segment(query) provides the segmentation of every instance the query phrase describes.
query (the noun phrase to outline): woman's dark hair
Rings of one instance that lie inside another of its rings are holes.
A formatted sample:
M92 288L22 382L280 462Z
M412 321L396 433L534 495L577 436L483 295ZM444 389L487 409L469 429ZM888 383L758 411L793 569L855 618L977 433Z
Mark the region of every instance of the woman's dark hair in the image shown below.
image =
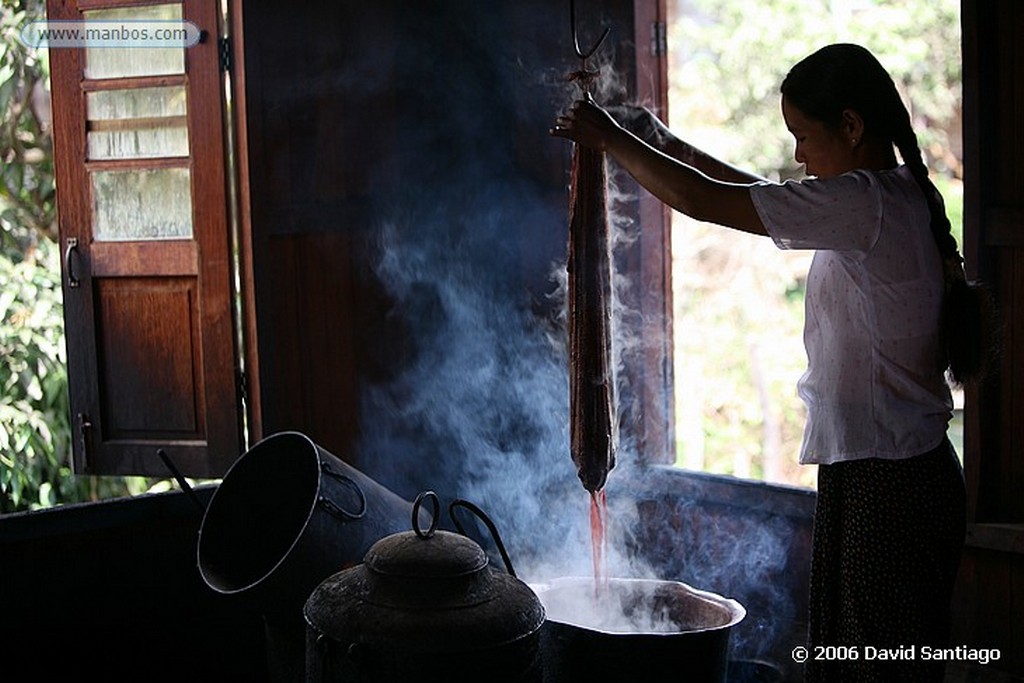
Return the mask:
M985 370L993 347L992 323L994 315L990 297L981 284L967 281L961 257L941 195L929 177L908 112L890 75L867 49L853 44L833 44L825 47L805 58L793 67L782 83L781 91L788 101L805 115L826 125L838 127L846 110L857 111L864 123L864 136L887 141L894 145L920 187L930 210L930 227L944 264L945 291L942 330L949 372L956 384L978 378Z

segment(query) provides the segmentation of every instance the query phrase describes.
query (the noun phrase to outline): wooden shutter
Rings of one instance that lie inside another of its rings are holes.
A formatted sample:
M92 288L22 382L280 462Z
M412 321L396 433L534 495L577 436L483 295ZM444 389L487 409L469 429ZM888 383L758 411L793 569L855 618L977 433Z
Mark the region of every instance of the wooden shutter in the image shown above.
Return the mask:
M643 351L636 360L637 364L627 369L639 408L639 419L635 424L637 442L643 460L648 463L672 463L675 458L673 388L673 352L671 228L670 210L666 205L634 184L629 193L636 197L635 213L640 229L638 239L625 256L628 271L637 282L635 300L629 303L640 313L643 327L636 332L645 340ZM666 0L634 0L632 7L635 52L631 55L635 70L629 77L634 100L654 110L662 120L668 121L668 100Z
M188 48L51 48L51 80L60 237L65 256L63 275L75 471L79 473L164 475L168 472L158 454L161 449L190 476L219 476L239 454L241 427L233 320L230 234L228 224L221 72L218 57L218 3L202 0L163 3L90 0L48 0L48 20L101 21L189 21L202 31L201 43Z

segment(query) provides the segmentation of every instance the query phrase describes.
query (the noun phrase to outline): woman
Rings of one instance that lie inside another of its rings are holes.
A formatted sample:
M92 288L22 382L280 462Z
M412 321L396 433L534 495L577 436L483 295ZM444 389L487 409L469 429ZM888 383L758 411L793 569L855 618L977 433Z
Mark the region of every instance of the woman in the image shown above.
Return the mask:
M588 98L556 121L552 134L607 152L652 193L674 208L697 219L772 238L780 248L816 250L807 278L805 334L809 365L797 388L809 412L799 461L820 466L812 558L809 681L942 680L942 663L924 659L921 648L944 645L948 637L950 599L965 531L965 498L962 470L946 434L952 403L944 372L959 383L979 373L981 362L980 298L968 283L939 193L929 179L908 115L890 76L865 48L841 43L825 47L796 64L782 84L782 115L796 142L795 157L812 179L772 184L715 159L672 136L653 116L626 117L626 124L648 140L641 140ZM856 659L815 659L818 646L852 647ZM869 656L885 650L903 657L894 661Z

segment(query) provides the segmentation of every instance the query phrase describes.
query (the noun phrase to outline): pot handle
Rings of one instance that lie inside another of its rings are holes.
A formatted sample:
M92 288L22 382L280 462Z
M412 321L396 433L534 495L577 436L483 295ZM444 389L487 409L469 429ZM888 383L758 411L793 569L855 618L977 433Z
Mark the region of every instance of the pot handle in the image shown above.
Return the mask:
M496 527L492 520L476 505L468 501L460 499L456 499L451 502L449 506L449 515L460 533L465 536L468 536L456 514L456 508L461 507L466 508L481 520L486 526L491 534L501 556L509 575L516 578L516 574L504 545Z
M358 484L350 477L331 468L327 462L321 462L321 469L324 474L331 477L354 491L359 501L359 507L355 510L347 510L343 508L334 501L321 494L319 501L328 512L342 521L355 521L364 517L367 507L367 501L364 493Z
M412 512L412 525L414 533L421 539L427 539L431 537L435 534L440 516L440 503L437 495L434 491L428 490L419 494L414 502ZM433 508L433 513L430 517L430 525L425 532L420 525L420 512L422 504L425 500L430 500Z

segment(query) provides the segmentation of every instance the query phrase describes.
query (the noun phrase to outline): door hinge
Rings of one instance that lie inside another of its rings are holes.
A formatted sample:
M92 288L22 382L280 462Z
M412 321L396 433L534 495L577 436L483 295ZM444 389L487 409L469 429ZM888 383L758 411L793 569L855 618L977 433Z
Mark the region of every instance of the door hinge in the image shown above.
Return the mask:
M220 37L218 40L218 53L220 69L225 72L230 72L232 67L232 46L229 37Z
M77 419L80 443L80 449L82 461L84 468L88 468L88 464L90 459L90 451L92 435L92 424L86 413L78 413Z
M667 24L663 21L656 21L651 23L651 56L660 57L667 54Z
M237 383L239 395L243 402L248 403L248 390L247 375L244 370L237 370Z

